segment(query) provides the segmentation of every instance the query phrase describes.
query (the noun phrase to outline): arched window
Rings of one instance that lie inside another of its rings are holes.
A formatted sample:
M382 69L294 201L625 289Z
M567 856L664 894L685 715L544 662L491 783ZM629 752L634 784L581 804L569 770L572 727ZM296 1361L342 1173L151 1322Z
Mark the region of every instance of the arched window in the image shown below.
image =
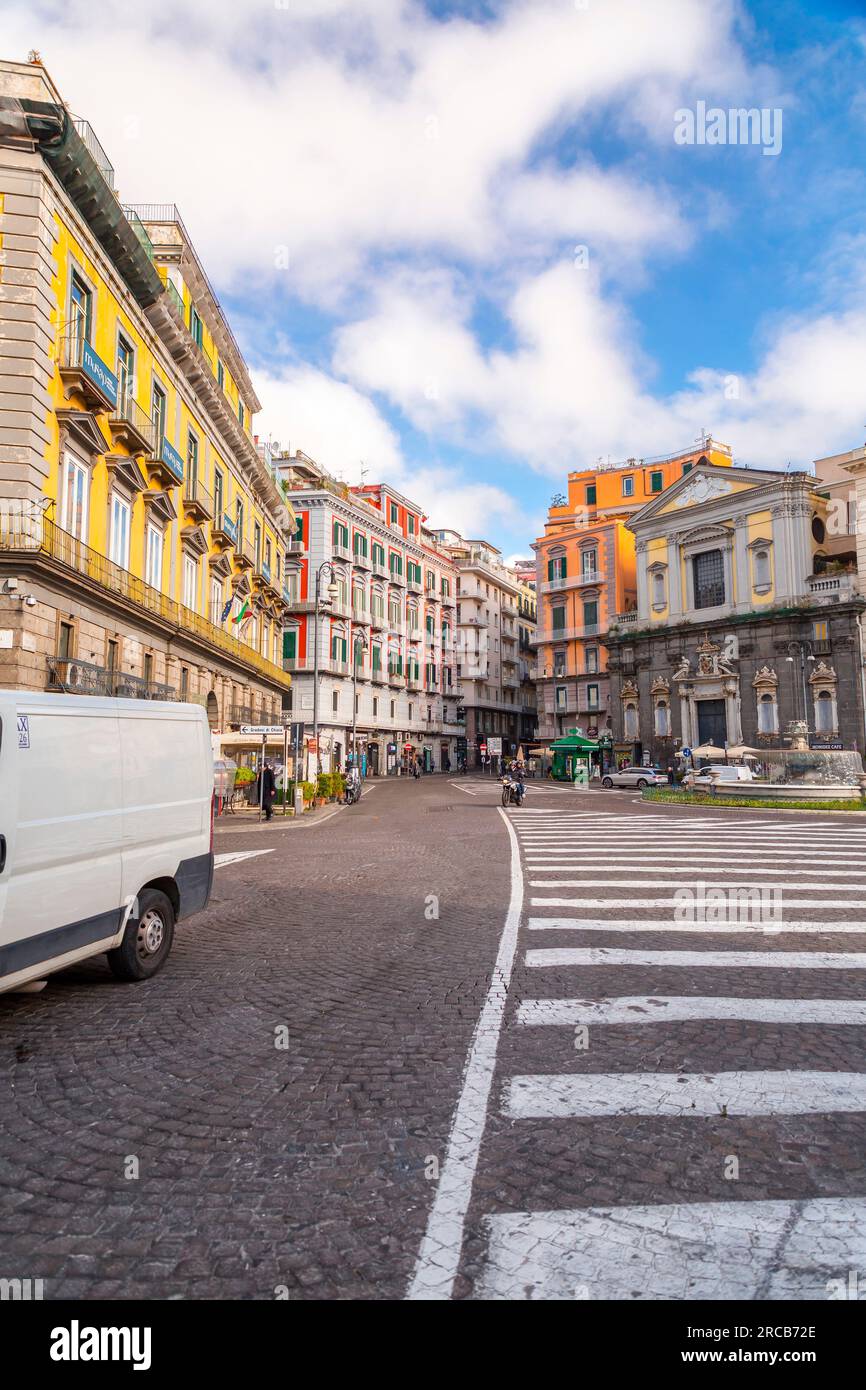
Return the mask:
M821 733L833 732L835 728L835 715L833 707L834 701L829 691L823 690L817 696L815 703L816 732Z
M665 576L663 570L656 570L653 574L653 605L664 606L666 597L665 586Z
M636 740L638 736L638 713L637 708L633 703L629 703L625 706L624 713L624 732L626 740Z
M661 737L668 737L671 731L670 722L670 709L668 703L662 699L657 702L655 708L655 734Z
M775 733L778 727L777 706L775 694L767 692L760 695L758 702L758 733L769 734Z

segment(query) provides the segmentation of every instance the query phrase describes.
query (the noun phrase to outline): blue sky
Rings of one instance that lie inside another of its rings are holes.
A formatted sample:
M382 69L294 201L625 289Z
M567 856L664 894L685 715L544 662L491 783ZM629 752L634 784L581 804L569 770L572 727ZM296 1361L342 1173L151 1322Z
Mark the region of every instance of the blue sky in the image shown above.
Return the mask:
M419 500L434 522L485 535L510 554L525 553L567 471L602 457L647 456L685 446L704 428L732 444L738 460L758 466L796 464L861 443L866 429L866 92L866 15L863 4L798 0L430 0L146 0L131 12L117 0L95 9L81 0L37 0L26 16L1 1L8 58L36 47L75 111L90 118L114 162L124 198L178 203L250 361L263 405L261 432L306 451L347 480L382 476ZM709 107L781 109L783 141L776 157L752 145L675 143L676 111Z

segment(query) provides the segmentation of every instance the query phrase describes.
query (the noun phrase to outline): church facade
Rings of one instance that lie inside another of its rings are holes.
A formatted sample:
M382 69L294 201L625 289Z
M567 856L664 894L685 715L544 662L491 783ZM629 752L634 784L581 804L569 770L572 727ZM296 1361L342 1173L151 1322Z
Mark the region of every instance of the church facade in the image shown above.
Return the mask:
M617 617L606 637L615 751L619 759L671 766L680 750L704 745L778 747L791 720L806 722L814 746L864 749L864 670L860 617L866 604L856 591L856 576L839 569L825 554L828 509L811 476L705 465L675 483L628 521L636 536L637 608Z

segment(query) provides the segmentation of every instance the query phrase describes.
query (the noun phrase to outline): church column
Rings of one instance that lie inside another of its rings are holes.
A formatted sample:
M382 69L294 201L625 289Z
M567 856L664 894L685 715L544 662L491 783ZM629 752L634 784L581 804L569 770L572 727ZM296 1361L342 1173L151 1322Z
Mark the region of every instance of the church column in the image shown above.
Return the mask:
M646 568L647 548L646 542L638 540L635 545L636 557L636 571L638 610L639 618L643 621L649 621L650 613Z
M668 538L667 551L669 603L669 621L674 621L682 617L681 567L678 537L675 535Z

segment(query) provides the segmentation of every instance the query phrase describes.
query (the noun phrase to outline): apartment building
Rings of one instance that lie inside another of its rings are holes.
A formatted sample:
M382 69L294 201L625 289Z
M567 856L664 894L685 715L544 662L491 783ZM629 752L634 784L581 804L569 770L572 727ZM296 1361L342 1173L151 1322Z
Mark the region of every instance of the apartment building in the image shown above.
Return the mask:
M600 463L595 468L569 473L567 495L553 498L543 536L535 542L538 594L537 664L535 674L538 696L538 740L545 744L576 727L591 738L610 732L613 723L606 650L601 639L616 615L636 608L637 599L635 540L627 525L628 518L698 465L731 466L731 449L705 435L692 448L653 458Z
M816 568L828 574L851 574L860 592L866 592L866 447L862 446L836 455L823 457L814 461L816 487L828 503L825 535L816 558Z
M508 569L518 589L518 653L521 706L520 741L525 750L534 744L537 735L538 717L535 672L537 625L537 592L535 560L515 561Z
M256 446L251 423L259 405L242 356L176 208L120 204L110 161L88 122L71 115L42 64L2 62L0 66L0 242L2 246L0 442L0 684L23 688L193 700L206 705L213 730L277 718L291 679L282 668L282 629L291 569L288 546L296 524L271 467Z
M441 529L433 532L437 545L449 555L458 572L457 667L460 698L466 726L465 756L469 767L479 767L490 736L502 738L502 755L507 758L520 747L524 729L520 670L518 604L520 590L518 581L505 565L498 548L483 540L468 540L454 530Z
M419 506L384 483L353 488L333 478L311 458L298 452L280 456L275 463L297 518L296 540L302 552L299 574L293 584L284 641L284 668L293 676L292 713L310 736L318 723L322 767L343 766L352 748L353 722L360 761L369 776L404 771L417 756L426 770L438 771L455 764L464 739L464 724L459 716L455 653L456 566L426 528Z

